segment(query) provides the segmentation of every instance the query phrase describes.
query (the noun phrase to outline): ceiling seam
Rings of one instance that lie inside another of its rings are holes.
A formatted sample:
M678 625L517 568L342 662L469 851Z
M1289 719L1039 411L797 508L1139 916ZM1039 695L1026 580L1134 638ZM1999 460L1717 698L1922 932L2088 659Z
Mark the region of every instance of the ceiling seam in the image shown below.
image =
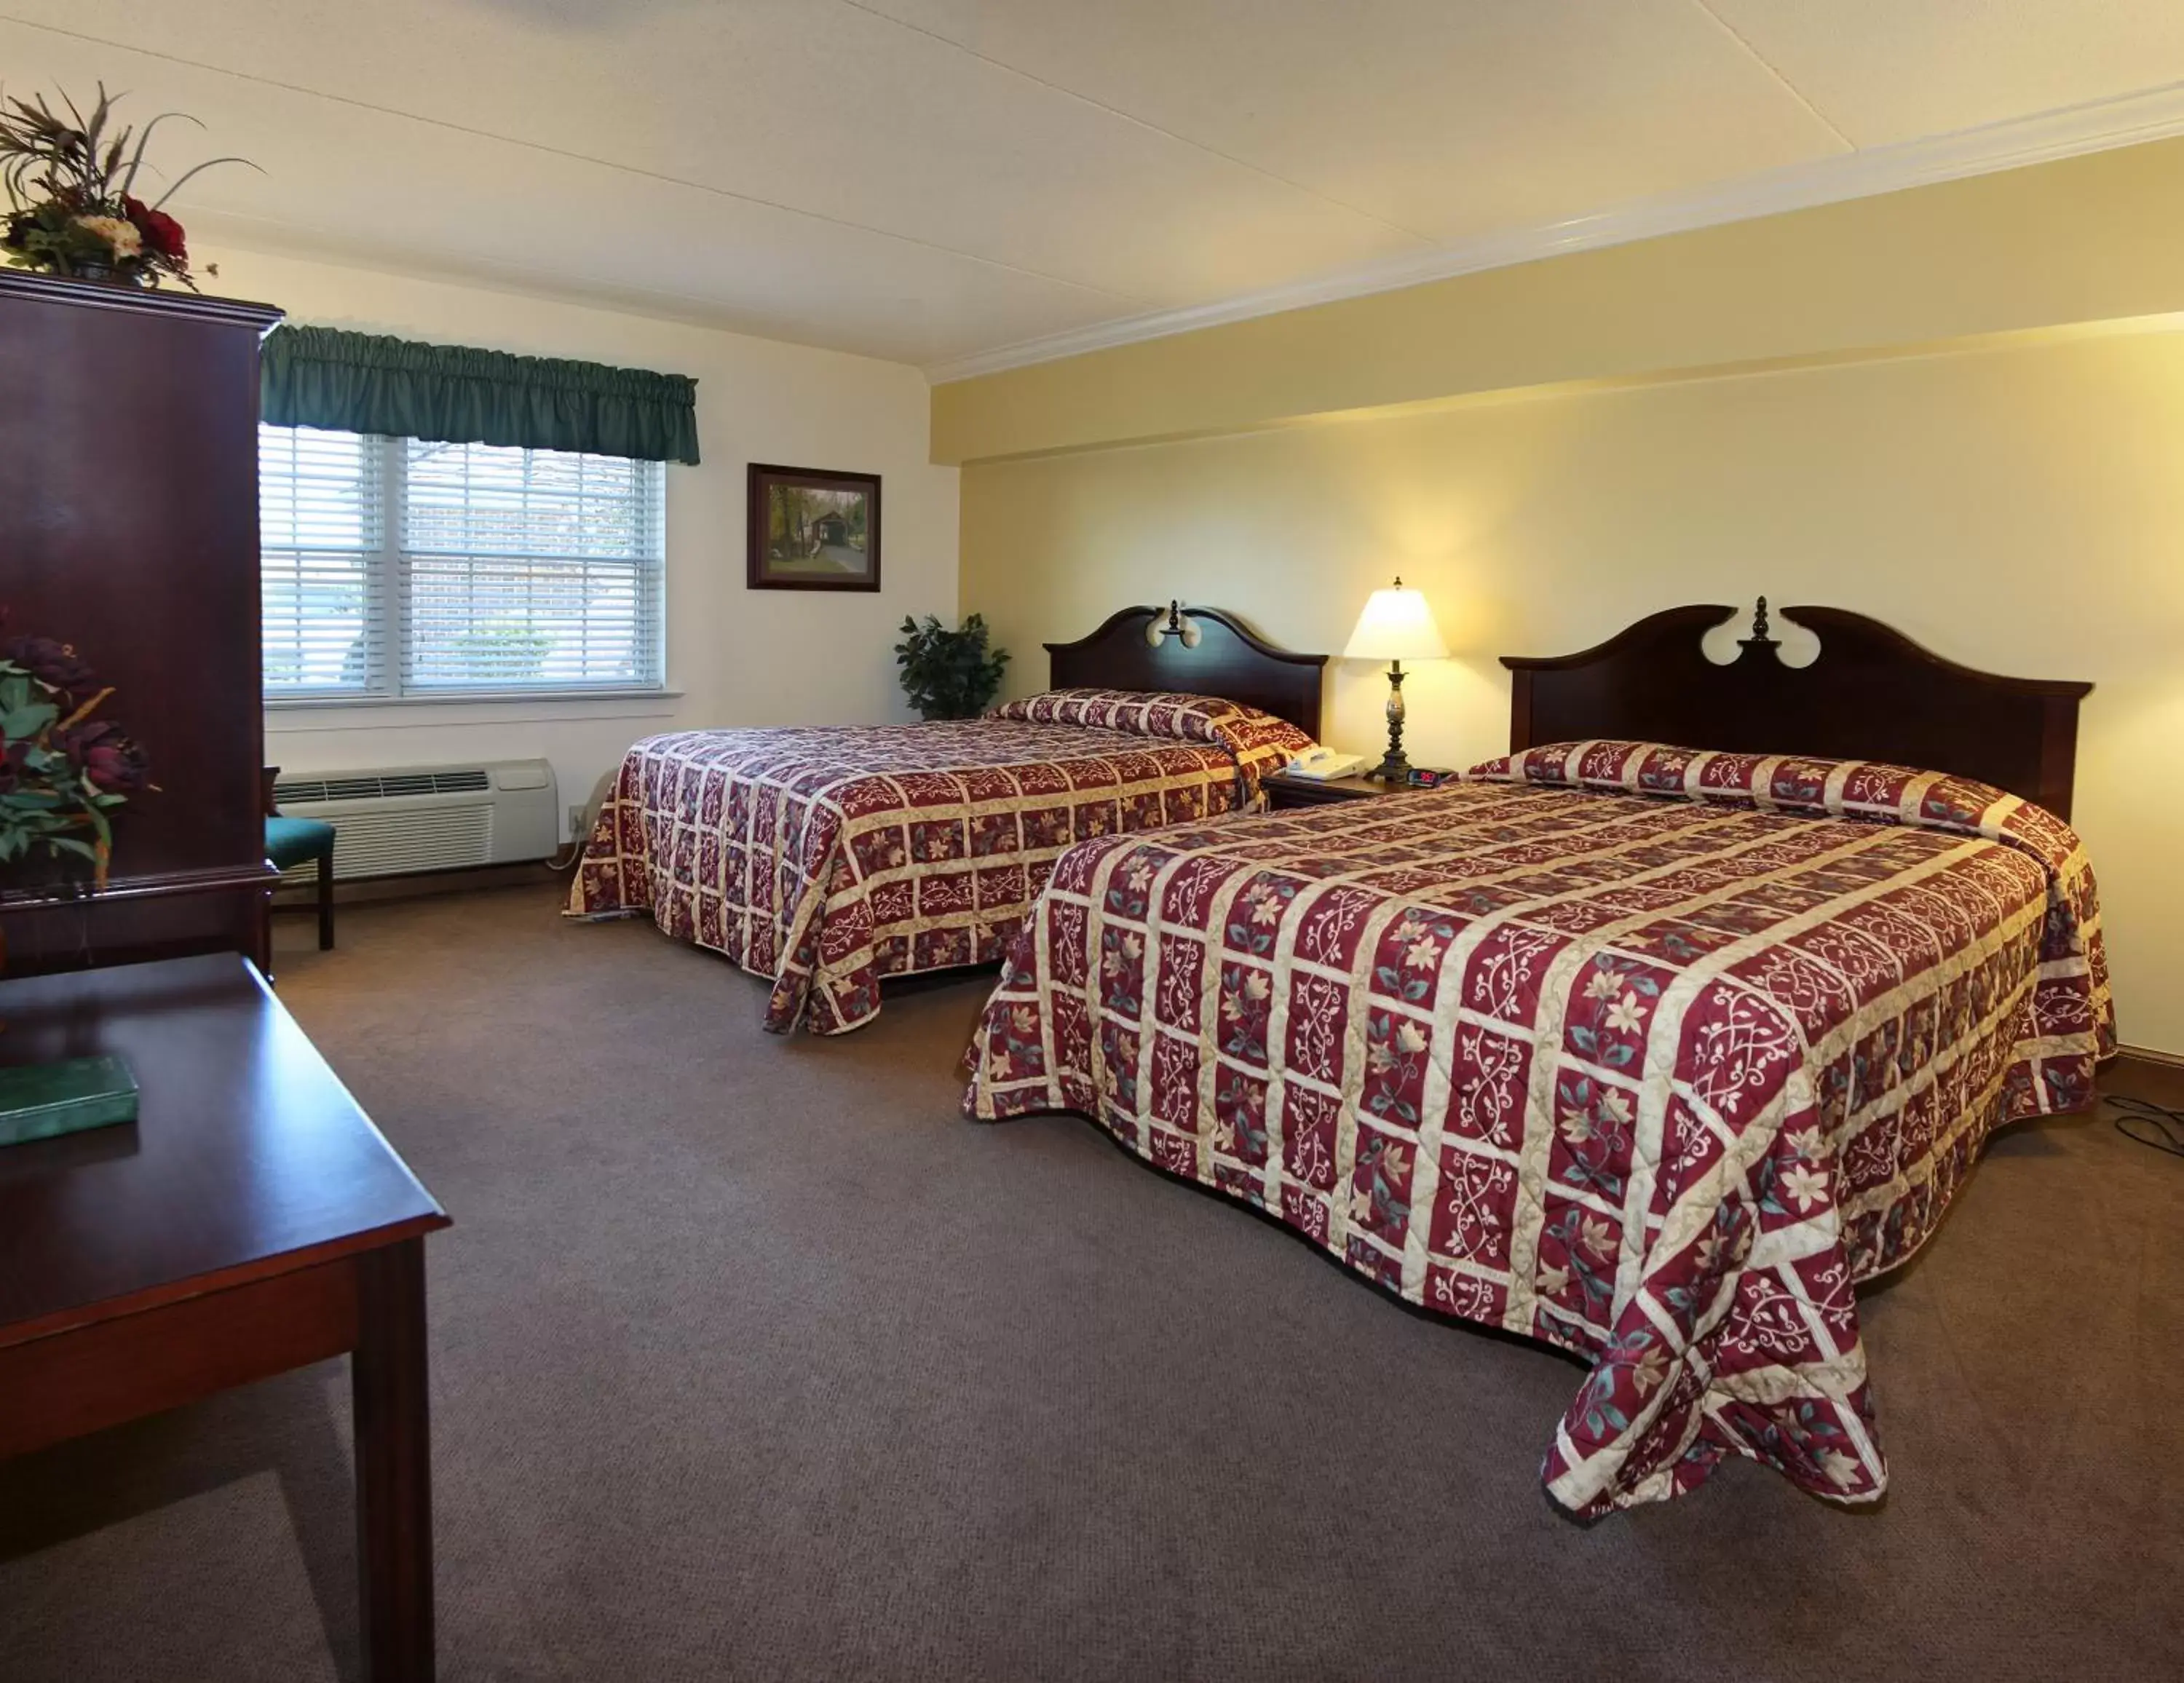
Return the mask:
M688 189L956 258L999 270L1133 304L1150 305L1150 299L1059 276L822 212L577 152L349 97L0 12L0 22L343 106Z
M527 262L499 259L474 264L443 250L379 248L348 242L335 230L244 212L207 210L192 216L192 225L209 228L211 244L290 260L337 262L404 278L491 287L527 298L632 315L648 320L672 322L921 369L903 356L827 339L816 328L755 309L741 312L701 296L629 283L577 280Z
M1209 305L1185 307L1052 334L924 368L934 384L974 378L1062 359L1568 254L2083 155L2092 152L2184 137L2184 81L2125 96L2092 101L1942 135L1850 150L1733 182L1641 201L1556 223L1474 239L1422 257L1366 265L1305 284L1288 283Z
M979 63L1285 187L1435 248L1446 243L1442 239L1350 203L1240 157L994 58L939 32L895 16L861 0L835 0L838 4L934 42Z
M1785 74L1740 31L1717 12L1711 0L1692 0L1692 3L1772 78L1791 98L1853 153L1861 149L1858 142L1853 140Z

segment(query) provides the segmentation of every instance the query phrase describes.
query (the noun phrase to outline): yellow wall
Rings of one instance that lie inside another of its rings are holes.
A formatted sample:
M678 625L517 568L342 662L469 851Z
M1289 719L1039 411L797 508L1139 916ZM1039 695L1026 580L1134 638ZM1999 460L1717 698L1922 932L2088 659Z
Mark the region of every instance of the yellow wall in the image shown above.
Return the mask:
M2095 680L2083 716L2076 814L2103 882L2124 1036L2133 1044L2184 1053L2184 899L2172 886L2184 825L2184 332L2142 323L2127 332L2025 337L1954 352L1594 391L1497 398L1178 443L974 465L962 473L962 605L983 611L1019 658L1011 677L1020 690L1044 681L1039 641L1082 633L1118 605L1179 597L1239 610L1279 643L1306 649L1339 649L1368 590L1397 571L1428 592L1457 659L1420 670L1409 685L1413 759L1463 765L1506 746L1507 688L1496 655L1581 648L1658 607L1693 600L1819 602L1871 613L1951 657L2008 673ZM1361 752L1381 741L1379 673L1334 666L1329 739Z
M2131 148L1560 257L1128 345L937 387L933 397L934 460L951 463L1230 431L1283 419L1471 393L1862 351L2184 310L2184 138Z

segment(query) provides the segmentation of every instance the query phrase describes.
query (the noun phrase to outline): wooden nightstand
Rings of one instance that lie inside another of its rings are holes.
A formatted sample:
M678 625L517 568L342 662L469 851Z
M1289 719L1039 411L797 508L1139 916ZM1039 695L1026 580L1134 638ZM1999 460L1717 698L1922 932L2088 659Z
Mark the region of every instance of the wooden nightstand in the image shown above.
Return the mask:
M1364 800L1412 792L1408 784L1385 783L1360 776L1321 780L1290 777L1277 773L1262 779L1272 810L1282 811Z

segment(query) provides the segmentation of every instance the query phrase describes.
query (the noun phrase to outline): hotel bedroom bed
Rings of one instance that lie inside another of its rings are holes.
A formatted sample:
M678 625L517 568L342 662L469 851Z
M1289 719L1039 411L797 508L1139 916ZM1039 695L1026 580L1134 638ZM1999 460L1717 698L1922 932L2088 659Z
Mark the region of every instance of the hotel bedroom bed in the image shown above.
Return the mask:
M1410 1304L1559 1346L1591 1365L1548 1446L1541 1475L1555 1500L1581 1515L1682 1494L1732 1453L1773 1465L1808 1491L1858 1502L1886 1486L1852 1288L1907 1261L1933 1232L1991 1130L2010 1120L2084 1107L2114 1039L2092 872L2067 819L2080 684L2003 678L1947 663L1872 620L1830 609L1786 610L1822 638L1819 660L1801 669L1780 661L1763 604L1734 663L1708 660L1699 642L1731 609L1671 609L1579 655L1514 660L1512 753L1433 793L1089 842L1062 856L1011 952L971 1047L966 1112L979 1119L1076 1111L1156 1168L1255 1207Z
M975 720L896 726L695 731L652 737L632 747L593 826L571 889L569 914L587 919L650 914L663 932L723 954L773 984L764 1021L770 1032L848 1033L879 1011L881 978L1000 960L1056 856L1085 837L1192 822L1256 804L1258 779L1312 744L1320 724L1323 656L1277 649L1221 610L1171 605L1121 610L1084 639L1048 645L1052 688Z

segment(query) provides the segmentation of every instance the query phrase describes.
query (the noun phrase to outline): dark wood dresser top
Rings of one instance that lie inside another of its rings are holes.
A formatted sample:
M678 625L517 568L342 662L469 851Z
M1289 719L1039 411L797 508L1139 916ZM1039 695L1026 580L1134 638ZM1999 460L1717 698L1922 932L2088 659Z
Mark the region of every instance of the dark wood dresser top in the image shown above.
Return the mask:
M361 1110L253 967L229 953L0 982L0 1065L113 1052L128 1062L141 1089L137 1122L0 1149L0 1347L415 1236L448 1225L448 1218Z

